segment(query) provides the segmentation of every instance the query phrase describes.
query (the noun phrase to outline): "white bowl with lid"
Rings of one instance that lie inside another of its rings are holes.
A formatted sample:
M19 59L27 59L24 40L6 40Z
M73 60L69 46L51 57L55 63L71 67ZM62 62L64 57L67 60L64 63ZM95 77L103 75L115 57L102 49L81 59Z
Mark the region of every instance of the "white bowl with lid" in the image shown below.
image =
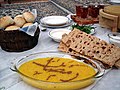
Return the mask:
M54 40L54 41L59 42L61 41L63 33L64 34L68 34L72 31L68 29L60 28L62 29L51 29L53 30L49 31L48 36Z
M109 40L110 43L120 47L120 33L114 32L112 33L110 33L108 34Z

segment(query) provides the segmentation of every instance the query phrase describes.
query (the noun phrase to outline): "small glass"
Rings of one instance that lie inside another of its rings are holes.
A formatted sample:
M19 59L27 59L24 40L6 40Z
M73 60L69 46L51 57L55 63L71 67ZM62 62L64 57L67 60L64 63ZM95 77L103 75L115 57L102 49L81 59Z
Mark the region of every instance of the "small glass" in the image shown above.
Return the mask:
M77 4L76 7L76 16L81 17L81 11L82 5L81 4Z
M87 5L83 5L81 9L81 18L87 18L88 12L88 6Z
M102 9L104 9L105 4L99 4L99 10Z
M99 14L99 6L97 5L90 5L89 8L89 16L91 16L93 18L97 18Z

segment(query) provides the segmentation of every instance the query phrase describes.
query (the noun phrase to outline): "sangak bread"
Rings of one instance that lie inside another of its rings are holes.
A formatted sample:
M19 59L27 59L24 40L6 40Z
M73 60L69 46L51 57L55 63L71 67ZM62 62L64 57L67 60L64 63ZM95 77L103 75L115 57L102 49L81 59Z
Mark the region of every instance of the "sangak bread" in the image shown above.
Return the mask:
M60 44L58 48L59 50L67 53L73 56L85 57L77 52L75 52L74 50L71 49L71 50L69 50L69 47L66 46L63 42L60 42ZM85 58L86 58L86 57Z
M65 52L76 58L80 59L78 60L87 59L87 60L92 59L93 61L93 58L92 58L82 55L79 53L71 49L69 51L69 47L68 47L62 42L60 42L60 44L58 48L60 51ZM106 68L104 69L110 68L110 66L101 62L97 61L97 63L99 63L101 67ZM118 64L120 68L120 62L119 65L118 63L116 67L118 68ZM94 60L95 60L96 59L94 59Z
M120 48L111 44L106 43L105 41L101 40L98 38L85 33L86 32L83 32L77 29L75 29L67 35L64 35L64 36L61 41L66 45L68 49L67 50L66 48L67 52L71 52L74 51L81 55L82 55L98 60L110 66L111 67L113 66L118 59L120 59ZM60 44L59 48L61 46Z

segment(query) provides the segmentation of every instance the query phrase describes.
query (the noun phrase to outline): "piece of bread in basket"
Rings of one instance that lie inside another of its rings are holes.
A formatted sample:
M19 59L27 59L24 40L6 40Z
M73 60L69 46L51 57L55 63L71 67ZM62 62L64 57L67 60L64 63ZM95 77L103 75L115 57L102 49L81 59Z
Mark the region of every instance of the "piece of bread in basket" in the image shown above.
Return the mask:
M2 25L0 25L0 45L3 50L11 52L19 52L23 51L28 50L36 46L38 42L39 34L40 32L39 27L33 29L35 32L33 36L30 35L23 31L20 30L23 29L23 25L25 27L29 27L29 26L34 24L35 18L30 21L31 20L27 20L30 22L26 22L28 21L24 18L23 14L25 13L21 14L23 15L18 15L13 19L9 16L8 16L2 17L2 22L1 19L0 20L1 23L3 23ZM3 24L4 20L3 21L4 17L6 21L6 17L7 17L11 20L7 20L10 22L8 23L4 23ZM27 13L31 13L31 15L33 18L32 14L33 13L29 12ZM31 24L28 24L29 23Z

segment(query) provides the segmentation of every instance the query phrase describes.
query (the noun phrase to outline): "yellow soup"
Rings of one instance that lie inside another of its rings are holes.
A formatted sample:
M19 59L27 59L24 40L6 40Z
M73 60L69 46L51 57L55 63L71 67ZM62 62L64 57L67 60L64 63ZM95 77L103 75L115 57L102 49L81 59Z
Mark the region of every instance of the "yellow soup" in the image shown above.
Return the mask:
M76 81L84 79L91 77L96 74L96 71L90 66L82 62L78 62L78 61L66 58L61 58L55 57L51 58L52 57L48 58L40 58L33 60L27 62L23 64L19 67L19 71L23 73L25 75L30 77L34 79L50 82L67 82Z

